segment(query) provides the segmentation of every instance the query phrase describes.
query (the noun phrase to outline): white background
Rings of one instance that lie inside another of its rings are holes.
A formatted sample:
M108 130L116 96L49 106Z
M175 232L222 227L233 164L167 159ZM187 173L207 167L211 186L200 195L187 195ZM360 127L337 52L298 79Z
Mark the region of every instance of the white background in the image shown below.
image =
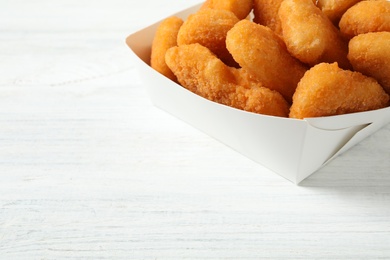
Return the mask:
M366 139L297 186L280 177L166 113L152 106L125 43L127 35L175 12L190 6L199 1L135 0L36 0L1 0L0 19L0 259L390 259L390 124Z

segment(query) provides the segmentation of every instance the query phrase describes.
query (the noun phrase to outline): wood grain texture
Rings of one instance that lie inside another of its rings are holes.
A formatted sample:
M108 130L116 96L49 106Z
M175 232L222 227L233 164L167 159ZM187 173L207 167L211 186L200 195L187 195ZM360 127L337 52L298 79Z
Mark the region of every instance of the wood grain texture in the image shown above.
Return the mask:
M125 37L133 31L174 12L196 3L196 1L174 2L149 0L145 1L102 0L96 1L25 1L4 0L0 9L0 183L0 259L390 259L390 124L363 141L297 186L292 184L193 128L151 105L124 41Z

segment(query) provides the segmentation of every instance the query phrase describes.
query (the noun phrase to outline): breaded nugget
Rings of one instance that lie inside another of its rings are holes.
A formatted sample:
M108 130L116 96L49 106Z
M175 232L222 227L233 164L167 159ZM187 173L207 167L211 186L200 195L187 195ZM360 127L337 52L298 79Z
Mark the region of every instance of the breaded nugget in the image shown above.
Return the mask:
M283 38L290 53L299 60L311 66L315 65L322 62L338 62L341 68L349 69L351 66L347 58L348 48L347 42L343 40L338 30L330 21L320 9L315 6L311 0L284 0L281 4L279 11L283 33Z
M352 7L345 12L341 19L339 23L340 30L346 38L351 38L359 34L371 32L390 31L390 2L386 1L362 1Z
M240 66L256 77L266 87L275 90L282 94L285 99L290 102L298 82L305 72L307 68L289 54L282 40L269 28L247 20L241 20L227 33L226 44L228 49Z
M178 32L183 23L183 20L177 17L173 16L166 19L160 23L156 31L152 44L150 66L160 73L174 81L176 80L176 78L165 62L165 52L170 48L177 45L177 38Z
M376 32L372 33L361 34L351 39L349 43L349 52L348 57L355 70L374 78L379 82L388 94L390 94L390 32Z
M253 12L254 16L253 20L254 22L268 27L272 29L275 33L281 37L283 36L282 31L280 19L278 15L278 11L281 3L284 0L254 0L253 7Z
M244 86L240 85L241 80L237 79L239 71L227 66L208 49L201 45L197 44L183 45L169 49L166 54L166 61L168 65L177 77L179 82L182 86L195 93L212 101L244 110L257 113L269 115L286 117L288 115L289 105L279 93L263 87L259 84L251 84Z
M313 0L313 1L322 11L334 24L338 24L339 21L342 15L351 7L362 0Z
M293 98L293 103L290 109L290 117L301 119L309 117L316 117L336 115L365 111L383 108L389 105L389 96L383 89L375 79L364 75L358 72L354 72L347 70L343 70L338 67L336 62L332 64L322 63L313 67L307 71L299 83Z
M253 4L253 0L206 0L202 6L201 5L201 9L207 8L218 9L227 10L232 12L236 15L238 19L245 19L250 13L252 9Z
M219 57L222 61L231 66L235 66L236 64L231 55L226 48L226 44L225 41L227 32L240 20L231 12L226 10L205 8L189 16L188 18L181 27L178 34L177 41L179 46L187 44L198 43L206 47Z

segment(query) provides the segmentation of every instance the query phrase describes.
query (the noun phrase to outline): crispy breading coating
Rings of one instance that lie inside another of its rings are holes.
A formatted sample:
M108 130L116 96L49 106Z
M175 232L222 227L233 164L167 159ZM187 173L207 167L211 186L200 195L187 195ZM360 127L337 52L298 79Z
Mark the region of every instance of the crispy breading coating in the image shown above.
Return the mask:
M339 21L342 15L351 7L362 0L313 0L313 1L322 11L334 24L338 24Z
M237 17L239 19L245 19L250 13L252 9L253 5L253 0L206 0L202 6L201 5L201 9L207 8L218 9L227 10L234 13Z
M201 96L213 101L247 111L263 114L276 116L287 117L289 110L289 105L279 93L266 88L261 85L246 79L246 75L241 76L239 70L227 66L208 49L200 44L191 44L189 45L183 45L169 49L166 54L166 61L168 65L177 77L180 84L189 90Z
M227 33L226 44L228 49L240 66L252 74L266 87L277 91L282 94L285 99L290 102L298 82L305 72L307 68L289 54L282 40L269 28L247 20L241 20Z
M383 108L389 105L389 96L383 89L375 79L364 75L358 72L354 72L347 70L343 70L338 67L337 63L330 64L326 63L322 63L313 67L307 71L299 83L293 98L293 103L290 109L290 117L301 119L309 117L316 117L336 115L365 111Z
M338 30L330 21L320 9L315 6L311 0L284 0L279 9L279 16L281 20L284 40L290 53L299 60L311 66L315 65L322 62L337 62L343 68L350 70L351 66L347 58L348 48L348 44L342 37Z
M231 12L226 10L205 8L189 16L180 29L178 34L177 41L179 46L187 44L198 43L208 48L224 62L228 65L235 66L236 64L231 55L227 50L225 41L227 32L240 20Z
M281 3L284 0L254 0L253 7L253 12L254 16L253 20L254 22L268 27L272 29L277 35L281 37L283 36L281 24L280 19L278 15L278 11Z
M160 73L174 81L176 80L176 78L165 62L165 52L170 48L177 45L177 38L178 32L184 21L180 18L173 16L166 19L160 23L156 31L155 36L152 43L151 56L150 64L152 68L153 68Z
M345 12L341 19L339 23L340 30L346 38L351 38L359 34L371 32L390 31L390 1L362 1L357 4L353 6Z
M351 39L349 43L349 52L348 57L355 70L374 78L379 82L388 94L390 94L390 32L375 32L371 33L361 34Z

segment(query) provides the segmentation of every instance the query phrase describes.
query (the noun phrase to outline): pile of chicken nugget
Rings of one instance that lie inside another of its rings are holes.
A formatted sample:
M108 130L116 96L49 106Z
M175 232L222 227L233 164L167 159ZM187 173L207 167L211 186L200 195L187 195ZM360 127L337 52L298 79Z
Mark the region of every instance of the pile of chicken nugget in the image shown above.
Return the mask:
M206 0L199 9L184 20L175 16L167 18L159 24L152 44L151 67L190 91L210 100L225 105L251 112L268 115L301 119L309 117L316 117L336 115L380 109L390 105L390 2L383 0L360 1L355 0Z

